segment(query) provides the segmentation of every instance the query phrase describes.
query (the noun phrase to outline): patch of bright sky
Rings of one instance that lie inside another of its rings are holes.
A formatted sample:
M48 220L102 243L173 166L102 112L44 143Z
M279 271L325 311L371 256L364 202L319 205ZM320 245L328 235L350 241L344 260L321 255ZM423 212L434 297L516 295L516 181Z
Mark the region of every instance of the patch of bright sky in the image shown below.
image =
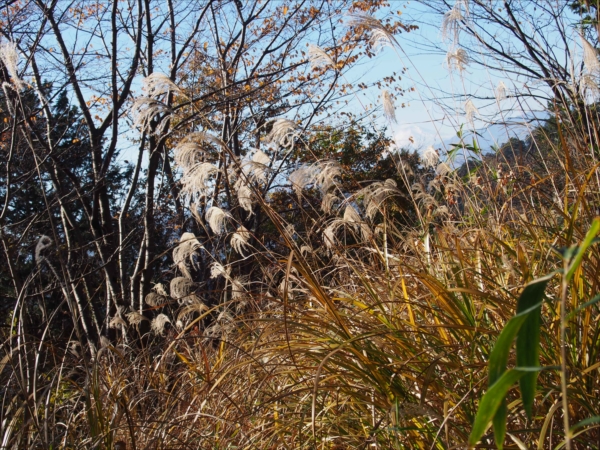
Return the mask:
M442 39L440 28L442 17L433 13L427 6L417 2L391 1L392 10L401 10L404 23L418 23L418 30L400 34L398 40L401 47L399 51L385 47L367 69L361 68L364 82L374 82L395 72L400 73L403 67L407 68L406 74L402 76L401 86L407 91L405 95L396 99L397 124L389 124L382 116L375 120L379 127L387 126L390 134L399 148L415 149L421 151L431 145L445 153L453 143L458 143L457 132L462 128L465 141L471 142L475 130L480 147L485 151L502 144L512 137L523 138L531 129L531 117L544 117L545 105L533 101L511 98L497 102L494 92L501 81L506 85L508 91L513 93L532 88L524 85L527 81L497 70L493 71L481 66L470 65L463 72L449 70L445 61L447 51L453 44ZM380 106L380 92L374 88L359 94L372 104ZM480 112L474 115L472 124L465 115L465 102L470 99ZM547 90L546 86L536 86L535 89Z

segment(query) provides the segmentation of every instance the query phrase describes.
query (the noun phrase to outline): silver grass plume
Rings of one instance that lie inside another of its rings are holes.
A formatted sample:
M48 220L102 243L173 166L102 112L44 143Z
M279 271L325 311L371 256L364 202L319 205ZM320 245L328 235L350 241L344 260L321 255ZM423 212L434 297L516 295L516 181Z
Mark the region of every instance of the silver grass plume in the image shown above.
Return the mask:
M468 15L468 3L461 0L457 0L454 5L453 8L446 12L443 17L441 27L441 31L442 39L445 40L452 39L456 45L457 44L460 30L460 23L466 19L462 12L462 8L465 7L465 14Z
M388 179L383 182L375 182L359 191L357 195L362 195L365 206L365 213L367 217L372 219L379 211L381 206L386 199L392 196L401 194L395 181L391 179Z
M447 176L448 174L452 172L452 170L448 164L441 162L436 168L436 174L441 177L443 176Z
M240 182L237 192L239 206L250 214L254 213L253 212L253 193L250 187Z
M274 120L271 132L265 137L266 141L281 147L290 147L294 144L294 139L299 136L298 126L293 120L282 118Z
M208 182L212 176L216 175L220 170L214 165L208 162L203 162L195 165L185 172L181 179L182 189L181 187L180 196L186 199L186 203L195 202L204 197L208 196L209 190Z
M230 214L215 206L212 206L206 211L205 218L213 232L216 234L220 234L224 231L227 217L228 218L232 216Z
M497 86L495 90L495 96L497 101L500 102L508 97L507 96L507 88L504 82L500 81Z
M394 102L392 97L388 90L382 90L382 101L384 114L387 120L391 123L396 123L397 121L396 117L395 112Z
M162 283L158 283L154 285L152 289L154 291L160 295L167 297L168 297L168 295L163 284Z
M430 146L423 152L422 159L423 162L426 168L434 168L439 160L439 154L437 150L432 146Z
M162 335L164 331L165 327L167 323L171 323L171 320L164 314L160 314L154 318L151 323L151 328L154 333L160 335Z
M580 95L584 98L589 99L592 103L597 99L600 94L600 87L599 87L595 77L588 73L584 73L581 77L579 81Z
M242 169L245 175L253 181L258 183L261 182L266 182L266 174L269 169L270 159L268 155L258 149L253 155L251 160L243 162Z
M181 89L166 75L162 73L156 72L144 78L142 82L143 88L150 97L154 96L154 97L173 92L178 94L182 94Z
M131 325L137 328L141 322L145 320L148 321L150 320L140 313L136 311L132 311L130 312L125 314L126 317L130 325Z
M222 276L226 278L226 279L230 279L230 269L228 266L227 268L218 262L213 262L210 267L211 274L211 278L216 278L220 276Z
M122 327L125 328L127 327L127 324L124 319L118 316L114 316L109 322L108 327L112 329L117 329Z
M468 122L473 126L474 126L474 119L475 115L479 115L479 111L478 110L470 98L465 103L464 110L465 108L465 115Z
M144 300L147 305L151 307L154 307L162 305L166 303L167 301L167 297L153 291L150 291L146 296Z
M315 163L316 168L314 180L315 184L321 189L322 193L325 193L335 185L335 178L341 176L342 172L341 166L335 161L323 161Z
M234 300L238 300L243 297L246 292L245 284L246 285L250 279L246 276L241 276L239 277L235 277L231 279L232 296L230 297Z
M288 178L299 197L301 196L301 191L311 184L313 184L320 189L323 194L327 193L335 184L335 178L342 174L342 169L338 162L326 160L327 161L319 161L309 166L303 166L291 173Z
M153 119L160 115L164 115L157 125L154 134L159 134L163 132L166 126L167 120L173 111L167 105L160 101L147 97L139 97L135 100L131 109L134 119L134 127L140 127L142 132L146 131L146 132L150 131L150 126Z
M186 170L190 169L198 163L202 161L205 154L205 152L201 145L204 143L214 145L221 148L227 148L225 143L217 137L209 133L203 132L192 132L180 141L175 149L174 159L176 164L183 169Z
M316 171L314 166L302 166L296 170L291 173L288 178L292 186L296 193L299 198L301 197L302 191L304 189L313 182Z
M331 66L335 68L335 64L332 58L322 49L318 46L313 44L309 44L308 49L308 55L310 63L313 68L319 68Z
M184 277L176 277L171 280L170 285L170 289L171 297L176 300L181 300L192 295L195 291L197 287L196 283Z
M35 252L35 259L38 264L43 260L46 258L42 255L43 251L51 246L52 246L53 242L51 238L45 235L41 235L36 245Z
M329 214L331 213L335 202L340 199L337 196L331 193L327 193L323 195L323 196L321 204L321 209L324 213Z
M469 57L467 51L460 47L455 48L451 48L447 53L445 62L447 67L450 71L457 70L461 72L466 68L469 63Z
M242 225L236 231L232 236L230 243L232 247L238 254L243 255L246 248L249 244L249 240L251 236L249 230Z
M208 310L208 307L202 302L194 296L195 300L185 305L178 311L177 318L177 323L181 324L177 328L184 328L181 325L189 320L193 314L198 313L200 314Z
M598 55L596 50L589 41L586 40L583 34L580 34L581 39L583 48L583 59L584 65L588 73L596 73L600 72L600 62L598 59Z
M186 262L188 259L193 265L193 256L197 251L203 247L193 233L186 232L182 234L179 244L173 251L173 259L175 263L184 276L191 279L192 277L187 267Z
M371 32L369 42L376 52L377 51L387 46L393 48L396 46L400 45L394 36L379 20L372 16L362 13L357 13L350 16L350 20L348 24L351 26L359 27L363 27Z
M8 42L0 45L0 58L4 64L12 80L12 82L16 90L21 90L26 86L25 82L18 76L18 68L19 54L16 43L12 42Z

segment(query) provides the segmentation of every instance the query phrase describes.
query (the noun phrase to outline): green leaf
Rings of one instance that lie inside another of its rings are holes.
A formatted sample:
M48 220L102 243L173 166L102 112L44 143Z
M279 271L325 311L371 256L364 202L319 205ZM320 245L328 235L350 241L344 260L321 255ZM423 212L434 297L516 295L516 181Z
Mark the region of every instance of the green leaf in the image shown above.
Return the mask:
M505 399L507 392L513 385L517 381L528 372L523 370L516 369L512 369L503 373L501 377L491 386L481 399L468 442L470 447L472 447L479 442L482 437L487 430L492 420ZM496 439L496 444L500 450L504 444Z
M513 340L517 337L517 345L519 341L518 336L523 326L530 318L532 314L538 317L538 322L545 289L549 279L555 274L551 274L533 281L526 286L519 298L517 306L517 314L507 322L499 336L490 355L488 366L488 384L491 388L506 370L509 355ZM493 419L494 432L496 444L501 447L505 437L507 411L505 401L502 400ZM524 403L530 401L530 410L535 392L535 385L537 372L526 374L530 384L524 384L528 396L523 398ZM538 366L537 360L526 349L520 353L528 357L523 357L523 363L518 361L518 365L527 366ZM535 324L533 320L526 332L530 333ZM539 351L536 346L533 351L536 358ZM521 341L522 345L526 342L522 337ZM538 327L538 342L539 340L539 325ZM517 347L517 361L519 352ZM533 378L533 392L531 383ZM527 364L531 360L533 364Z
M588 425L600 423L600 416L593 416L579 422L571 427L570 429L570 433L572 433L579 429Z
M600 294L596 295L592 299L578 307L566 316L565 320L569 320L575 316L578 313L584 309L588 307L593 305L599 301L600 301Z
M528 311L527 316L518 332L516 340L516 355L517 365L523 367L534 367L539 366L539 351L541 312L541 307L546 287L553 274L547 276L536 280L527 285L520 296L517 305L517 313L523 313ZM532 415L532 408L536 390L537 376L537 372L531 372L524 376L520 380L520 386L524 409L530 419Z
M581 263L586 250L592 245L600 240L596 239L596 237L600 231L600 218L594 219L590 228L586 236L580 246L576 247L574 256L572 261L569 266L566 276L567 281L571 279L575 271Z

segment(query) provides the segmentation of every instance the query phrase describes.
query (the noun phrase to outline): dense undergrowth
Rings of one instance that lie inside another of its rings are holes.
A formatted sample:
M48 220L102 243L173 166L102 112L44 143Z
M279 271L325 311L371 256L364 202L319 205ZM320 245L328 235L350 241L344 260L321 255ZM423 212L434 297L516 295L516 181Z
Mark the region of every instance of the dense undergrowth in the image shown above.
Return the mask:
M164 287L159 287L147 306L148 316L164 313L162 327L154 321L155 334L143 333L143 318L130 316L115 342L106 342L93 360L79 352L76 344L65 347L45 338L34 340L19 331L22 307L15 309L13 333L2 359L4 446L15 447L27 442L47 448L112 448L119 440L134 448L460 448L467 442L480 399L487 388L487 364L492 347L507 321L515 315L517 299L526 283L564 267L560 251L583 241L598 210L597 158L570 132L560 142L546 140L544 157L562 169L552 173L531 173L527 167L513 165L510 178L498 178L499 170L482 163L462 178L441 163L413 183L412 198L418 207L421 227L398 227L390 210L401 191L392 184L381 184L375 196L363 192L342 202L343 219L321 219L335 230L315 238L319 225L301 235L265 205L281 237L279 254L264 249L252 255L262 266L263 278L239 289L222 267L216 274L230 280L222 303L212 308L168 299ZM593 301L598 291L599 251L592 245L566 287L559 272L551 279L545 293L540 325L540 365L552 367L540 373L531 419L525 415L516 384L508 395L508 431L511 439L529 448L554 448L565 439L561 393L561 348L565 348L570 425L598 416L598 356L600 341L597 305ZM593 448L600 436L593 424L576 430L575 448ZM564 341L561 337L561 299L567 314ZM562 166L568 151L571 167ZM23 396L34 385L33 396ZM490 433L482 441L492 443Z
M600 252L595 240L600 212L599 129L595 106L582 102L553 105L549 119L522 142L512 140L492 154L482 155L476 144L459 143L445 156L428 149L421 158L404 152L389 158L395 162L394 180L356 180L343 164L301 135L292 121L276 121L269 138L303 156L294 171L281 171L283 189L271 197L258 195L271 159L259 150L246 161L231 152L226 143L210 133L194 133L174 144L174 160L183 172L181 196L195 202L217 172L200 148L209 144L231 159L231 172L222 172L239 194L239 211L263 215L273 238L265 244L227 211L214 205L200 218L192 201L192 217L218 245L211 247L191 232L183 233L169 255L173 270L157 281L140 310L118 309L109 324L112 336L83 346L74 331L52 328L52 320L65 312L69 296L45 317L43 329L36 330L38 312L26 286L45 268L49 289L63 289L54 267L50 238L38 240L34 266L1 332L0 375L0 448L257 449L447 449L468 447L470 437L482 448L600 448L600 354L599 288ZM531 340L524 345L533 357L524 368L510 349L505 369L515 368L539 375L530 400L515 381L506 392L506 437L502 436L502 390L489 417L496 415L496 436L486 420L480 437L471 434L482 415L482 397L494 387L488 372L492 352L508 322L515 316L526 285L548 276L538 321L530 322ZM196 266L199 257L212 258L209 276L200 279ZM451 161L456 153L467 156L464 164Z

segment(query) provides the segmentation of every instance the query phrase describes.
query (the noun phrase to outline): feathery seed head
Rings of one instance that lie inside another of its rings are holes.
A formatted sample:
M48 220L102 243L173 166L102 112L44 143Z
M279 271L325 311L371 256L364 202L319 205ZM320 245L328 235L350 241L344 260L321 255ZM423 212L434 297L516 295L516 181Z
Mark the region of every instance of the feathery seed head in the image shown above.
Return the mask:
M442 21L441 28L442 39L444 40L453 39L454 44L458 44L458 40L460 29L460 23L466 19L462 12L463 6L465 9L465 14L468 14L468 2L464 2L461 0L457 0L452 8L444 14Z
M200 199L207 196L209 192L209 187L208 183L211 177L217 174L219 170L216 166L208 162L203 162L195 165L185 172L181 179L182 189L181 187L180 196L184 198L187 203L196 202Z
M308 49L308 54L310 63L313 68L319 68L331 66L335 66L335 64L331 57L322 49L318 46L313 44L309 44Z
M150 320L140 313L136 311L132 311L124 315L132 326L138 327L141 322L145 320L147 321Z
M167 105L160 101L147 97L138 97L134 102L131 110L134 117L134 126L140 127L141 131L150 131L152 120L156 117L162 115L161 119L154 130L154 134L158 135L164 131L169 117L173 111Z
M350 16L349 26L361 27L371 32L371 36L368 42L371 44L375 51L387 46L393 48L400 45L399 44L393 34L376 18L367 14L361 13L357 13Z
M232 247L238 254L243 255L246 248L249 244L248 243L251 236L250 232L244 226L240 226L232 236L230 243Z
M391 95L388 90L382 90L382 102L383 106L384 114L387 120L391 123L396 123L397 121L395 113L394 101Z
M109 322L108 327L112 329L115 329L123 327L127 327L127 322L126 324L125 320L118 316L114 316Z
M472 125L470 126L474 126L474 119L475 115L479 115L479 111L478 110L470 98L465 103L464 110L465 108L465 114L467 121Z
M162 283L158 283L154 285L152 289L154 291L160 295L167 297L169 296L166 291L164 286Z
M187 278L183 277L174 277L170 283L170 287L171 297L176 300L180 300L189 296L193 294L197 288L197 284Z
M253 212L253 194L251 188L244 184L240 184L240 185L237 191L238 200L239 206L250 214L254 213Z
M294 143L294 139L299 136L298 126L293 120L282 118L274 120L271 132L265 137L265 140L277 146L284 147L292 147Z
M227 278L225 279L229 279L229 275L230 269L228 266L227 268L218 262L213 262L210 267L211 273L211 278L216 278L220 276Z
M160 314L154 318L151 323L151 328L154 333L160 335L162 335L164 331L165 327L167 323L171 323L171 320L164 314Z
M155 72L144 78L142 82L143 88L146 92L149 97L154 97L173 92L178 94L182 94L181 89L166 75L162 73Z
M42 235L38 240L35 250L35 259L38 264L44 257L42 253L45 249L50 247L53 243L52 239L46 235Z
M18 75L18 68L19 54L16 43L12 42L8 42L0 45L0 58L4 64L12 80L13 85L16 87L16 90L21 90L26 86L23 80L20 79Z
M422 158L423 164L424 162L425 167L435 167L435 166L439 160L439 154L437 150L432 146L429 146L423 153Z
M583 57L584 65L588 73L600 73L600 62L598 59L598 55L597 51L587 39L585 39L584 35L580 34L581 39L584 53Z
M205 215L205 218L213 232L216 234L220 234L224 231L226 223L226 219L231 217L230 214L215 206L211 206L207 211Z
M469 57L467 51L459 47L450 49L447 53L445 62L447 66L450 71L455 70L462 72L466 67L469 63Z
M497 87L496 86L495 95L498 102L499 102L507 98L507 88L504 82L500 81Z
M173 259L175 264L186 277L192 279L191 275L186 266L186 260L190 260L193 265L193 256L196 252L196 250L203 248L202 246L193 233L186 232L182 234L179 245L173 250Z

